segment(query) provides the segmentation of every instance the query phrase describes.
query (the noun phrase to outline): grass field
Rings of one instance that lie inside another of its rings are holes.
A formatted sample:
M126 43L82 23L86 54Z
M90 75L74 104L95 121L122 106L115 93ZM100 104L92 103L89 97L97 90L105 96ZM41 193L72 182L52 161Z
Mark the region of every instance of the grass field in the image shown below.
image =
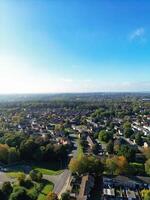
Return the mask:
M58 175L62 173L63 171L64 170L60 170L60 169L56 163L44 164L46 163L38 164L39 163L29 164L29 163L26 165L17 165L10 168L9 167L9 172L6 172L7 176L11 178L17 178L19 174L20 173L25 171L24 168L28 168L27 167L31 169L27 171L26 170L26 174L28 174L30 170L34 169L39 171L44 175Z
M18 178L18 176L23 172L19 172L15 171L17 172L8 172L6 173L8 177L13 178Z
M56 170L46 169L41 167L33 166L32 168L39 171L43 174L48 175L58 175L62 173L64 171L62 170Z

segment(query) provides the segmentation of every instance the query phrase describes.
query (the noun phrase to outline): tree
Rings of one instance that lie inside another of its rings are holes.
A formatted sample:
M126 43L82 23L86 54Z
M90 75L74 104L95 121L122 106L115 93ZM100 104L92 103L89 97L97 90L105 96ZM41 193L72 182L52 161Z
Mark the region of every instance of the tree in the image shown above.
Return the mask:
M145 170L148 175L150 175L150 159L148 159L145 164Z
M57 194L53 192L49 192L46 198L46 200L58 200Z
M32 170L32 172L31 170L29 174L31 178L34 182L35 181L40 182L42 178L42 176L43 176L41 172L37 170Z
M128 163L126 157L122 156L118 156L117 161L118 170L118 174L121 174L125 172L128 166Z
M110 154L112 154L114 150L114 144L112 140L110 140L107 145L106 148L107 152Z
M10 182L4 182L2 186L2 192L6 195L12 194L11 193L13 189Z
M47 143L45 150L44 157L46 161L49 160L53 159L54 155L53 148L53 146L50 142L48 145Z
M150 190L143 189L141 192L141 194L144 200L150 200Z
M132 129L131 125L132 124L128 121L124 123L123 126L124 131L124 135L126 138L130 138L133 133L134 133Z
M126 121L123 125L123 129L131 129L131 123L128 121Z
M7 163L8 159L8 151L9 149L8 145L4 144L0 144L0 161L4 163Z
M45 147L43 146L39 146L35 151L33 155L33 158L37 161L42 161L42 160L44 156Z
M136 134L135 139L136 144L140 146L144 145L143 144L143 139L141 135L142 134L137 133L139 134Z
M114 156L114 157L106 159L106 170L109 172L111 172L111 174L115 174L116 175L124 173L127 169L128 165L127 159L123 156Z
M4 137L3 138L6 144L11 147L19 147L21 143L26 137L25 135L19 132L17 132L12 134L10 133L4 134Z
M124 145L120 146L120 147L118 151L117 155L120 156L122 155L126 157L127 160L132 162L133 161L135 160L135 153L136 153L135 149L134 149L128 145Z
M64 192L66 193L62 193L61 198L61 200L70 200L70 193L68 192Z
M30 200L30 198L27 193L26 189L23 187L19 187L21 186L17 187L13 190L13 193L11 193L9 200Z
M69 164L69 169L73 172L71 173L75 173L82 174L87 173L100 175L103 171L103 164L102 164L100 159L95 157L96 156L83 156L77 159L73 159L75 158L71 159L71 160Z
M113 158L109 158L107 159L106 160L106 169L109 173L114 174L116 174L117 166L116 160Z
M25 181L26 175L23 173L21 172L19 173L17 178L20 186L23 186Z
M36 189L32 189L28 191L28 195L30 198L30 200L37 200L39 195L39 193L38 189L34 188ZM45 199L45 198L44 197L44 199Z
M130 138L133 134L134 133L132 129L130 128L126 128L128 129L124 129L124 135L126 138Z
M87 173L88 172L92 174L99 175L101 175L103 172L104 168L102 163L100 159L94 156L89 156L85 159L87 159L88 169Z
M107 143L107 142L113 138L113 133L112 133L108 131L103 130L99 132L98 140L99 138L99 140Z
M33 159L33 154L36 149L38 146L32 139L30 139L22 141L21 145L20 146L20 151L22 159L29 160Z
M78 174L79 170L80 160L78 159L72 158L70 161L69 166L68 166L70 170L72 173L76 173L77 172Z
M18 161L19 161L20 157L20 155L18 151L17 151L15 147L11 147L10 149L9 147L8 158L8 163L14 163Z

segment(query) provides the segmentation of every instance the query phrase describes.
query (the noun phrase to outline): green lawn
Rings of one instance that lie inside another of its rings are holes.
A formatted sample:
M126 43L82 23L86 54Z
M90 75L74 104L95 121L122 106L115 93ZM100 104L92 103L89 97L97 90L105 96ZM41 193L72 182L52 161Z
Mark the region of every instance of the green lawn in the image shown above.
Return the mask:
M40 167L33 166L32 169L34 169L40 171L44 176L44 174L47 175L58 175L62 173L64 171L62 170L53 170L47 169ZM23 173L18 171L14 171L12 172L8 172L6 173L8 177L13 178L17 178L20 173Z
M18 178L18 176L22 173L24 172L7 172L6 175L11 178Z
M48 175L58 175L62 173L64 171L62 170L54 170L46 169L41 167L33 166L32 168L39 171L43 174Z
M63 172L62 168L60 171L59 165L56 163L47 163L37 164L39 163L29 164L28 162L28 166L32 169L38 170L39 171L43 174L48 175L58 175L62 173ZM12 178L17 178L19 173L23 172L24 171L22 166L24 165L17 165L12 167L9 170L9 172L6 172L7 176L11 177Z

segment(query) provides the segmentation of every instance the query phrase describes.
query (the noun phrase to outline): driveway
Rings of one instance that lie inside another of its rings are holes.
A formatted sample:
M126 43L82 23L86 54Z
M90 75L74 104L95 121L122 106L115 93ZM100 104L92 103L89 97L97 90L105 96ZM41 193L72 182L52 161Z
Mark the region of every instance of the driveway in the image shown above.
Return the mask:
M11 178L7 176L8 175L4 172L0 172L0 186L5 182L9 181L12 182L13 182L14 179Z

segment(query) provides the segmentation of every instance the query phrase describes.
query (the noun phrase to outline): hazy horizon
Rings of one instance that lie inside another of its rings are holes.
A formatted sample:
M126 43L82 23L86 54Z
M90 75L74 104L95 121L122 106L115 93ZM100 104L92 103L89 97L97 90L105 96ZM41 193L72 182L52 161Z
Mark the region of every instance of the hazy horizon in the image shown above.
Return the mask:
M33 0L28 1L6 0L0 0L0 27L1 31L0 38L0 95L15 94L36 94L83 93L116 92L150 92L150 80L149 76L150 72L150 30L149 26L150 14L150 2L141 0L125 1L114 0L88 1L69 1L65 0L51 1L41 0L37 1Z

